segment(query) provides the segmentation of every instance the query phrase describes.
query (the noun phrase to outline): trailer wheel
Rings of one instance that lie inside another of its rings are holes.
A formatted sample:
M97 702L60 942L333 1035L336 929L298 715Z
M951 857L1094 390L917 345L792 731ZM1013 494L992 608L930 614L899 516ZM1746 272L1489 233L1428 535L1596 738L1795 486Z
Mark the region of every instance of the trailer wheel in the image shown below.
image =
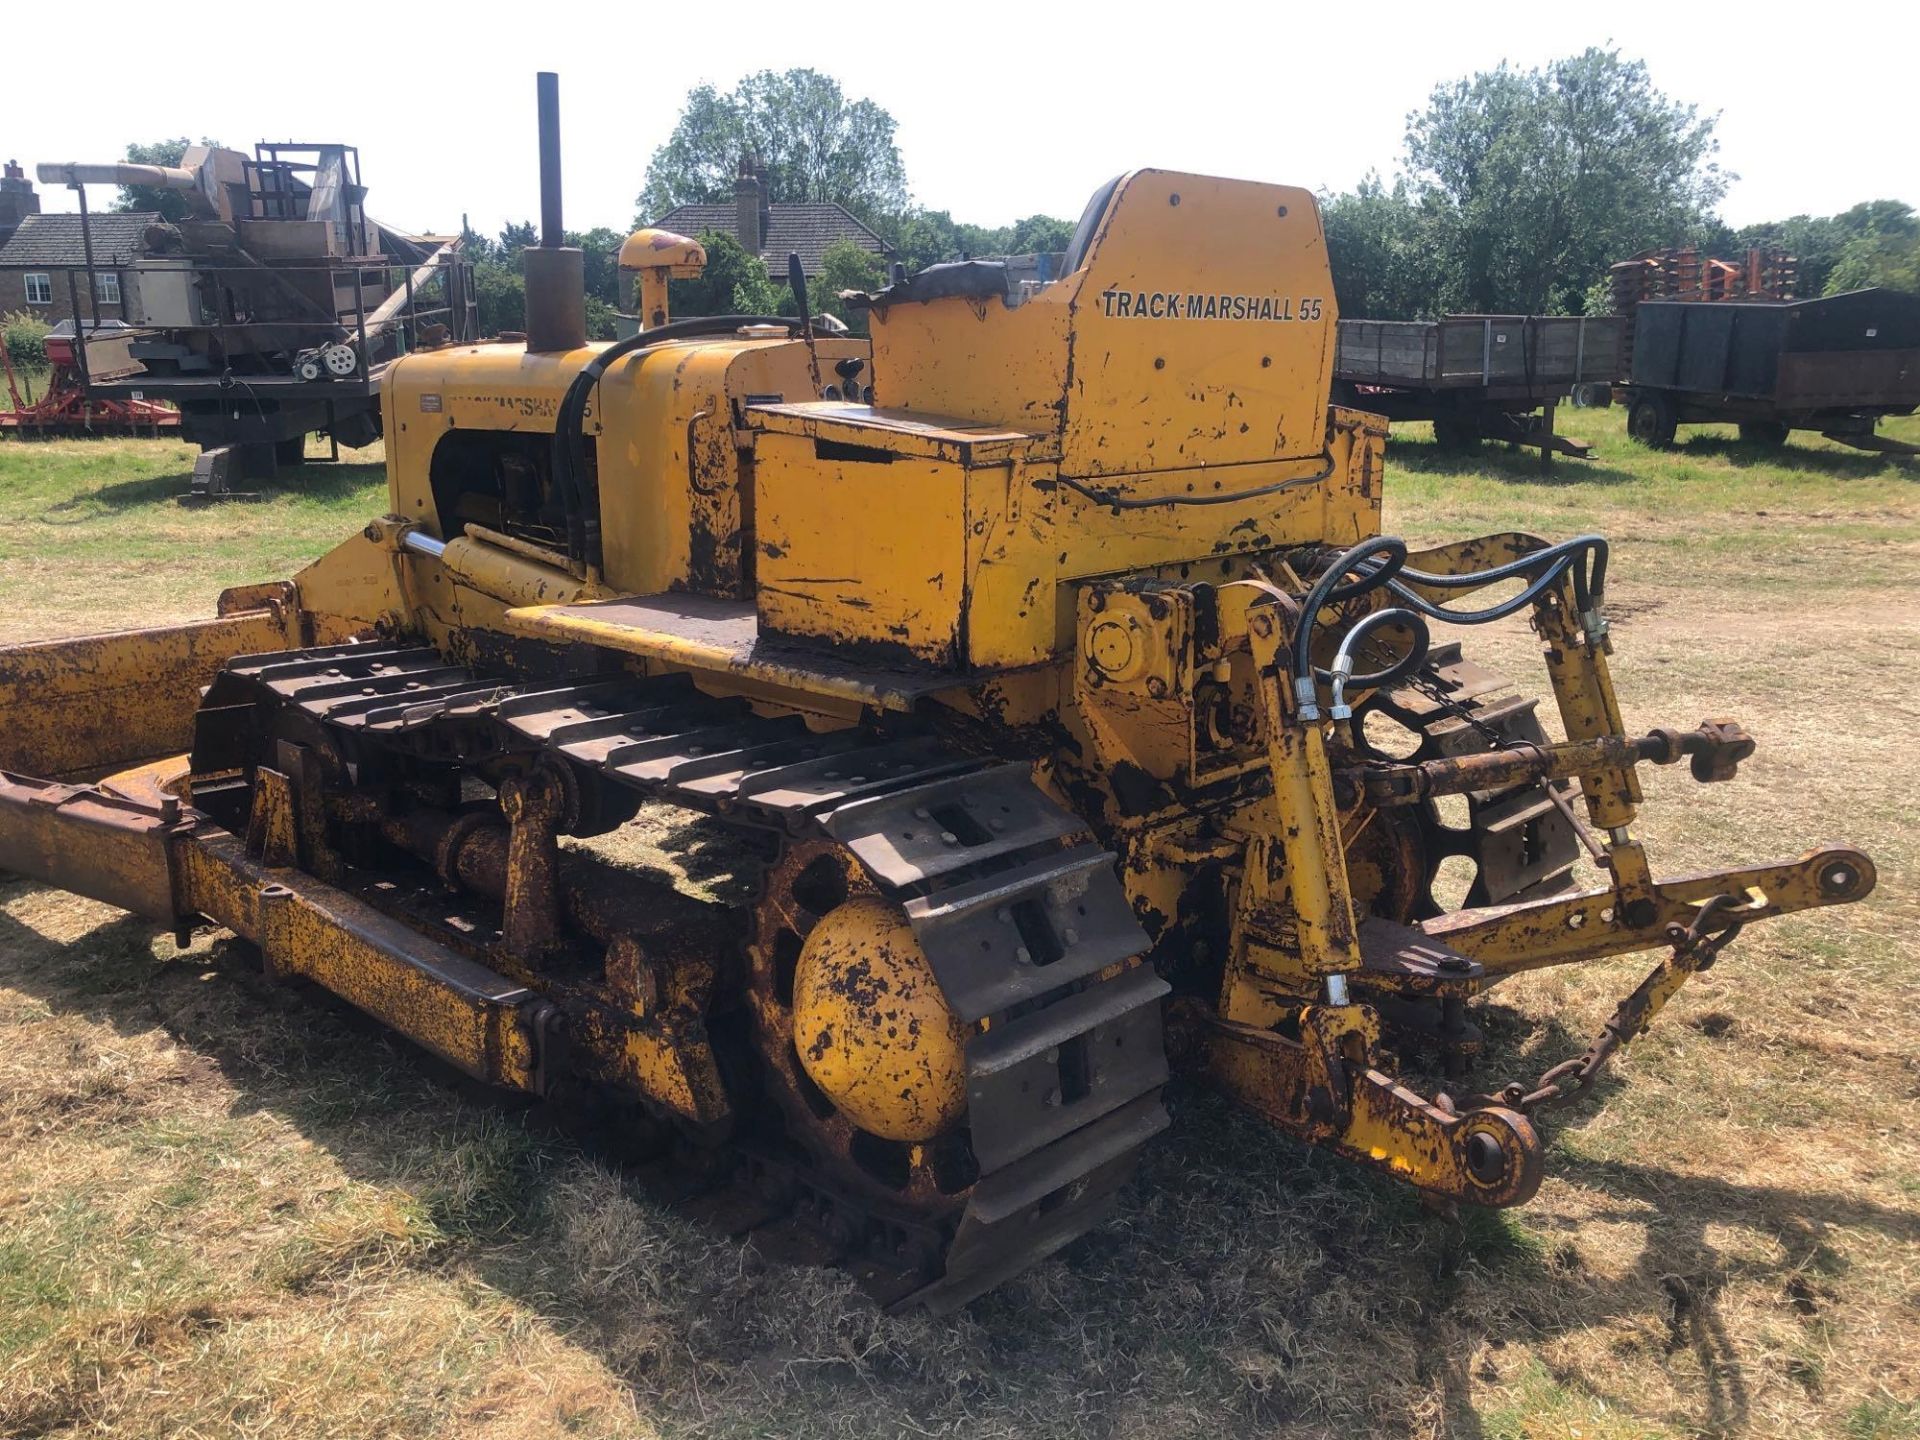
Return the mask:
M1672 444L1676 434L1677 422L1673 407L1664 397L1657 395L1644 395L1634 399L1628 414L1628 432L1636 441L1653 448L1664 448Z
M1441 416L1432 422L1435 442L1442 449L1455 452L1470 452L1477 449L1481 436L1480 428L1470 420L1457 417Z
M1791 429L1786 423L1778 421L1753 421L1740 423L1738 428L1741 441L1760 447L1777 449L1786 445Z

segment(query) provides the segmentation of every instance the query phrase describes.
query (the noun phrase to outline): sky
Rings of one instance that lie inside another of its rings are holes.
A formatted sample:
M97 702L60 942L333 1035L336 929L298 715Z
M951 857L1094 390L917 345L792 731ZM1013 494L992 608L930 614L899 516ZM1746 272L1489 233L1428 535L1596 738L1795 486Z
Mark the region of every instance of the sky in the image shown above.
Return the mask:
M1440 83L1506 62L1526 68L1600 44L1645 61L1658 88L1719 117L1720 164L1737 175L1720 212L1733 226L1800 213L1829 214L1871 197L1920 203L1920 97L1911 70L1920 46L1920 3L1842 4L1819 10L1751 3L1487 5L1124 3L985 6L708 4L682 10L564 3L465 4L452 14L402 7L389 27L368 26L364 52L312 55L315 33L351 34L353 26L317 26L300 6L211 2L169 18L149 5L90 4L91 29L139 39L62 64L56 47L10 67L0 91L0 153L27 164L118 159L127 142L187 134L249 150L256 140L341 141L359 146L370 214L412 232L455 231L464 213L482 233L537 214L533 72L560 72L567 227L628 229L649 156L670 132L687 90L704 81L727 87L752 70L812 66L890 111L916 202L988 226L1043 212L1073 219L1100 183L1126 169L1157 166L1339 191L1372 170L1392 175L1409 113ZM65 189L41 187L46 210L75 208Z

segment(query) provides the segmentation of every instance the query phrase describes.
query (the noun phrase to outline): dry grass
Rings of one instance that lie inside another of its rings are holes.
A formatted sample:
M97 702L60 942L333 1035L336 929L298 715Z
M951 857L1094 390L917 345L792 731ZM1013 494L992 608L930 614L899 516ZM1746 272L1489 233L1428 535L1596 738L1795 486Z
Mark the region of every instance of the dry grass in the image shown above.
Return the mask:
M174 440L105 439L48 443L0 442L0 643L115 628L135 620L151 625L209 614L214 595L228 585L284 576L386 508L383 450L344 451L341 464L321 463L325 448L309 439L310 465L283 471L283 482L258 489L254 497L201 508L176 503L190 489L196 448Z
M519 1111L479 1099L340 1007L263 983L238 945L204 940L185 956L117 911L14 884L0 885L0 1435L754 1435L1153 1436L1292 1435L1913 1437L1920 1434L1920 1017L1912 969L1919 857L1904 753L1916 714L1920 505L1910 471L1817 446L1776 464L1714 440L1666 458L1631 451L1607 414L1569 423L1603 432L1599 467L1563 465L1550 483L1500 453L1464 465L1403 439L1390 452L1390 524L1422 540L1514 525L1557 534L1596 528L1615 536L1616 673L1631 726L1738 715L1763 742L1738 784L1702 789L1669 770L1653 773L1644 835L1664 870L1775 856L1828 837L1860 843L1880 860L1880 891L1865 905L1776 923L1742 940L1554 1131L1549 1183L1525 1212L1437 1219L1401 1192L1283 1140L1190 1090L1114 1224L951 1321L877 1316L838 1274L780 1266L689 1226ZM1525 1073L1580 1045L1648 962L1631 959L1518 981L1491 1014L1499 1070ZM144 578L57 557L47 528L39 560L92 594L100 621L148 614ZM42 616L18 610L17 542L0 562L5 634L30 634ZM1475 643L1531 678L1531 641L1517 631ZM305 539L261 536L275 561Z

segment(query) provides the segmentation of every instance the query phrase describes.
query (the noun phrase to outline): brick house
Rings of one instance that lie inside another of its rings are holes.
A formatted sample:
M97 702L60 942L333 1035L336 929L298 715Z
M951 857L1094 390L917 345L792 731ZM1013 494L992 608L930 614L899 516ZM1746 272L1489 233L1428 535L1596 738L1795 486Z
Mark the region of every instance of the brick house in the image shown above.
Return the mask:
M77 294L84 319L94 316L87 290L85 242L79 214L40 214L40 199L19 165L9 160L0 176L0 313L27 312L53 325L72 317L72 298ZM89 220L101 320L124 319L121 269L146 255L145 231L162 218L155 212L92 214Z
M742 157L736 181L734 203L681 204L652 222L653 226L697 238L702 231L711 230L732 235L750 253L762 259L776 285L785 283L789 253L798 253L804 272L810 281L821 275L824 252L836 241L844 239L884 259L892 253L886 241L837 203L769 203L765 177L755 173L748 159Z

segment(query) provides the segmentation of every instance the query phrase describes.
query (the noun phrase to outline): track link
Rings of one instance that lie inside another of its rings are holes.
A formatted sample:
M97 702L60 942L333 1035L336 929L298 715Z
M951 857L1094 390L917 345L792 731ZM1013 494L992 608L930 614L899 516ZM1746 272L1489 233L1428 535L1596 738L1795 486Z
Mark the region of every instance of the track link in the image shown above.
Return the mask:
M1572 871L1581 853L1574 825L1542 781L1468 794L1468 827L1447 827L1430 816L1425 829L1432 860L1460 854L1475 862L1476 876L1466 904L1495 905L1556 893L1573 885ZM1511 695L1509 678L1463 657L1458 643L1436 646L1415 680L1369 703L1419 736L1419 748L1411 758L1421 760L1486 752L1519 743L1544 744L1546 737L1537 714L1538 698ZM1552 782L1563 798L1573 792L1568 781Z
M971 1032L965 1051L971 1182L920 1206L890 1204L883 1192L759 1152L735 1157L757 1192L827 1218L839 1239L854 1235L855 1268L884 1299L942 1310L963 1304L1102 1223L1147 1141L1168 1125L1159 1094L1168 1074L1159 1003L1169 988L1141 959L1149 944L1125 899L1113 862L1079 819L1034 785L1030 766L968 755L932 733L808 732L798 716L766 717L676 683L622 678L543 687L448 663L432 648L359 645L234 658L210 687L195 741L196 800L232 827L245 799L261 740L288 711L331 732L349 755L387 749L456 765L513 752L551 755L597 778L797 844L829 842L851 855L874 889L902 905L951 1008ZM930 1229L938 1238L930 1258L922 1241Z

